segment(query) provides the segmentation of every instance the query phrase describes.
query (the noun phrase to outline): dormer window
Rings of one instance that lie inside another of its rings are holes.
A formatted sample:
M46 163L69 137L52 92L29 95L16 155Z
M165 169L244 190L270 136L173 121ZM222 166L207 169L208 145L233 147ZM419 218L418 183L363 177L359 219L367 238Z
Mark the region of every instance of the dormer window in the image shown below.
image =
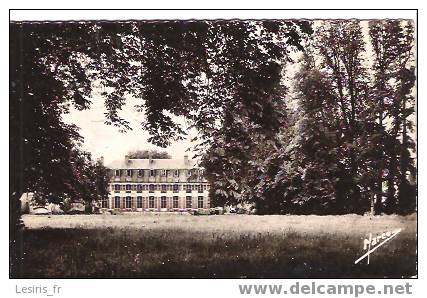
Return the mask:
M120 176L120 170L115 170L115 176L118 177Z
M128 168L127 172L127 176L130 177L132 174L132 170L129 170Z

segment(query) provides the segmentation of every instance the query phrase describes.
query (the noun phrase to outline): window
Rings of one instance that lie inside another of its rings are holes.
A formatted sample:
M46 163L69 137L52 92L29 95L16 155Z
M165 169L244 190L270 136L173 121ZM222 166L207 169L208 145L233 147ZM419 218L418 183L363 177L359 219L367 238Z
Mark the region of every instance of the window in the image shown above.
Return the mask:
M153 193L155 189L155 185L154 184L150 184L149 187L149 192Z
M166 208L166 198L167 197L163 196L161 198L161 208Z
M178 193L179 189L179 185L178 184L174 184L173 187L173 191L174 193Z
M120 208L120 197L116 196L114 202L114 208Z
M161 186L161 192L164 193L167 191L167 185L163 184Z
M131 189L131 185L130 184L126 184L126 191L130 191Z
M198 208L204 208L203 205L204 199L203 201L203 196L199 196L198 199Z
M153 177L156 175L156 170L150 170L150 176Z
M143 170L138 170L138 177L142 177L143 175Z
M103 199L101 202L101 208L108 208L108 200L107 199Z
M167 175L167 171L166 170L162 170L161 173L162 176L166 176Z
M191 176L192 174L192 170L188 170L187 172L187 176Z
M132 170L129 170L128 168L127 172L127 176L130 177L132 174Z
M154 198L155 197L151 196L149 198L149 208L154 208Z
M120 191L120 186L121 185L117 184L115 185L114 186L114 190L116 191Z
M174 170L174 176L177 177L179 176L179 170Z
M186 186L186 191L187 193L191 193L192 189L191 190L191 186L192 185L188 184Z
M137 187L137 192L140 192L138 193L142 192L142 188L143 189L141 184L138 184Z
M137 198L137 208L142 208L142 198L143 197L139 196Z
M174 196L173 199L173 208L178 208L178 196Z
M128 196L127 198L126 196L126 202L125 200L126 204L126 208L132 208L132 198Z
M186 208L192 208L192 198L191 196L187 196L186 199Z
M203 185L198 185L198 192L201 193L203 192Z
M118 177L120 176L120 170L115 170L115 176Z

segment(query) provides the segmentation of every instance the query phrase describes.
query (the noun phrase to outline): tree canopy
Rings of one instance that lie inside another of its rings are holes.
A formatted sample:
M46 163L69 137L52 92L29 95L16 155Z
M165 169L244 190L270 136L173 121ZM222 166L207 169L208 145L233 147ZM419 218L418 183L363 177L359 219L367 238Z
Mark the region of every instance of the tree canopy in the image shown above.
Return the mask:
M71 104L78 109L90 108L92 91L95 82L105 90L103 94L106 110L106 125L117 125L122 130L132 129L127 120L120 117L119 112L125 103L124 95L131 95L142 100L137 109L144 112L145 117L141 117L142 128L148 130L151 142L164 147L185 135L185 131L172 120L172 116L183 116L199 131L203 146L208 149L222 131L223 122L230 121L237 112L260 131L269 132L280 124L280 112L274 108L282 64L290 60L289 53L292 49L302 49L302 39L312 31L308 21L208 21L192 22L170 21L154 22L132 21L128 22L107 22L11 23L10 111L11 119L11 176L14 177L11 191L16 194L33 187L42 180L52 189L57 185L58 177L68 177L73 165L68 165L70 152L81 140L76 127L64 123L60 115L68 112Z
M147 159L150 157L154 159L170 159L171 157L167 151L149 150L134 150L136 151L131 151L127 153L128 158L137 159Z

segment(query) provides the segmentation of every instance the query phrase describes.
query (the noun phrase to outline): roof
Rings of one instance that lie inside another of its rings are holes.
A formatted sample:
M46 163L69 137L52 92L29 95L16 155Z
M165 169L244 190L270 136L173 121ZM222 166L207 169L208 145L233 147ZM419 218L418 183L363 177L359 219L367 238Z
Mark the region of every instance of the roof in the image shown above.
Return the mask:
M188 159L188 163L186 165L184 159L152 159L152 163L149 165L149 159L131 159L126 163L124 159L114 161L107 165L108 168L113 169L189 169L197 167L197 160Z

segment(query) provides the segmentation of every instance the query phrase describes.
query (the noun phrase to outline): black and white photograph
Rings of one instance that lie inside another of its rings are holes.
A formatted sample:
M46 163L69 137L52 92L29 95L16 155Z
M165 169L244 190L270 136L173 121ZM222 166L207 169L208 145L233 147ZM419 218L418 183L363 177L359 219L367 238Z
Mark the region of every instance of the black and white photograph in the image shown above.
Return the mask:
M319 11L318 17L306 18L296 13L286 18L201 17L197 18L114 18L50 19L9 19L9 279L405 279L418 279L417 54L417 19L401 17L350 18L326 17Z

